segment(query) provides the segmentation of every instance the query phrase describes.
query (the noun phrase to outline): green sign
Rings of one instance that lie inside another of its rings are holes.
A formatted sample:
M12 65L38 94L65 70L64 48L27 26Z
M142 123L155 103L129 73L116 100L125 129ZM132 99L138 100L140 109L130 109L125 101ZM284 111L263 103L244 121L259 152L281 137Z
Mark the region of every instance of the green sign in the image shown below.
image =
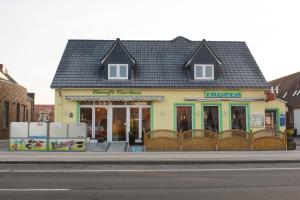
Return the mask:
M205 91L205 97L208 98L241 98L241 93L238 91Z
M128 90L93 90L92 94L95 95L105 95L109 96L114 95L140 95L141 93L140 91Z

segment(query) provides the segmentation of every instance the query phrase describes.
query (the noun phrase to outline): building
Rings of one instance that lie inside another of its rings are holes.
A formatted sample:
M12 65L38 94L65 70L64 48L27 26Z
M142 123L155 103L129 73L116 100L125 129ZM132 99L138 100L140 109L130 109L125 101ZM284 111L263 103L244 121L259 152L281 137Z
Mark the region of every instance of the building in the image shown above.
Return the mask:
M0 139L7 139L9 136L9 126L11 122L20 122L27 121L29 122L34 121L34 93L27 93L27 89L18 84L7 72L2 64L0 64L0 122Z
M276 79L270 82L271 85L278 90L278 97L286 101L288 109L286 115L287 122L286 123L287 128L293 128L297 129L297 135L300 135L300 72L298 72L293 74Z
M38 104L40 105L35 105L35 109L34 118L36 122L54 122L54 105L46 105Z
M128 141L130 132L142 141L144 132L159 129L169 129L179 131L184 131L190 129L207 129L217 132L230 129L241 129L247 131L254 131L266 128L271 128L281 130L285 129L284 115L285 111L285 102L278 99L270 100L267 95L270 88L249 50L245 42L223 41L191 41L183 37L178 37L169 41L123 40L69 40L67 44L50 88L55 89L55 122L84 122L88 124L88 135L93 138L99 138L109 141ZM268 120L266 126L264 120Z

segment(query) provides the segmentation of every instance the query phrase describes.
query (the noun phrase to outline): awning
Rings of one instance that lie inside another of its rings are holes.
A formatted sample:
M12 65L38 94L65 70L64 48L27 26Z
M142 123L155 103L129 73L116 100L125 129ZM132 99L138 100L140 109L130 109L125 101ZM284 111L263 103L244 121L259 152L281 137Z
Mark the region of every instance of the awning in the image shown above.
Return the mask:
M252 98L209 98L193 97L184 97L185 101L196 101L201 102L222 101L229 101L242 102L259 101L264 101L266 100L262 97Z
M164 96L66 96L65 98L72 101L162 101L164 98Z

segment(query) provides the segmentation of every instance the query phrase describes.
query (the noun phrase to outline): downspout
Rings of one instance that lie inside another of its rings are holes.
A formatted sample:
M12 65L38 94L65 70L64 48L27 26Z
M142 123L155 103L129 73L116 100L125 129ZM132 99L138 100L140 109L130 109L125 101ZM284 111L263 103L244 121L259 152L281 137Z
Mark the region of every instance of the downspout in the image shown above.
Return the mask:
M58 89L59 97L60 97L59 102L59 122L62 122L62 94L61 89Z

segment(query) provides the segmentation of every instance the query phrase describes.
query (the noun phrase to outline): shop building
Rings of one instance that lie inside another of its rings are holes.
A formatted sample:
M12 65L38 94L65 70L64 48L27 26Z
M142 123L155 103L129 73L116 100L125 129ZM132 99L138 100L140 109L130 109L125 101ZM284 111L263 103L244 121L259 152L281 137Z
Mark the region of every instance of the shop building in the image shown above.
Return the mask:
M130 40L69 40L58 67L51 86L55 91L55 122L84 122L88 124L88 136L107 141L129 141L129 133L134 134L138 140L143 141L143 134L151 130L166 129L181 131L192 129L204 129L218 132L231 129L239 129L247 131L254 131L267 128L281 130L285 130L285 102L275 98L269 98L270 87L260 70L245 42L225 41L191 41L183 37L178 37L172 40L164 41Z
M34 93L27 93L27 89L20 85L8 74L6 69L5 69L3 64L0 64L0 139L9 139L9 126L11 122L29 122L34 121Z
M298 72L270 81L270 83L273 87L275 93L278 93L277 97L287 102L287 109L288 107L286 114L286 127L289 129L296 129L297 136L298 135L300 135L300 72Z

